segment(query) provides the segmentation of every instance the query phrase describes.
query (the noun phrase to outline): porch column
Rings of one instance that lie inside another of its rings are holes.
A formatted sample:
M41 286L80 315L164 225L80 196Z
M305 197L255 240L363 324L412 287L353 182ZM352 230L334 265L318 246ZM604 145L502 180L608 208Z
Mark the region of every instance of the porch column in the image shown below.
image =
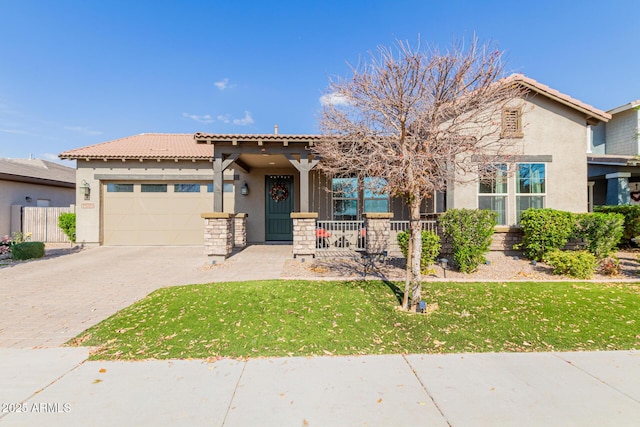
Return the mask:
M619 172L605 175L607 182L606 205L620 205L631 204L629 183L628 180L631 175L629 172Z
M364 225L366 230L366 252L370 254L381 254L384 252L388 252L390 247L390 223L394 213L364 213L365 221Z
M319 163L319 159L315 159L311 160L309 157L305 158L301 157L300 160L296 160L291 154L287 154L286 156L290 163L299 171L300 179L299 197L300 203L300 212L309 212L309 172Z
M316 220L319 214L315 212L294 212L290 214L293 221L293 254L294 258L300 255L307 255L315 258L316 250Z
M243 248L247 246L246 231L246 225L248 214L246 213L237 213L234 217L234 246L236 247Z
M232 219L232 214L228 213L213 212L203 213L200 215L204 220L204 238L205 254L212 258L213 262L223 261L228 257L232 250L233 246Z
M213 161L213 198L213 208L214 212L223 212L223 190L224 178L223 173L239 156L239 154L231 154L225 159L223 153L215 153Z

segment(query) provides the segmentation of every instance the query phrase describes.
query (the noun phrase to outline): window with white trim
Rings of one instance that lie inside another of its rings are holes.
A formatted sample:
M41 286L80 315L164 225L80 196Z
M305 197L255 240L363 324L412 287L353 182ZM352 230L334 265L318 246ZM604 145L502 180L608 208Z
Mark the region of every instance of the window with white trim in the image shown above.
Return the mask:
M479 181L478 196L478 208L493 211L497 213L497 225L507 225L508 180L506 164L496 164L489 167L482 175Z
M530 208L544 208L546 195L546 163L519 163L516 169L516 215L518 222L523 211Z

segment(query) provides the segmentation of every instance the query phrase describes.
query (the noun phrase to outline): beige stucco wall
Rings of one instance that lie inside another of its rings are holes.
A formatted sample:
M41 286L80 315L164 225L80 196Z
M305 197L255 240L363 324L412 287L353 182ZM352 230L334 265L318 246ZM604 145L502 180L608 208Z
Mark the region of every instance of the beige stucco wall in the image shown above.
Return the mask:
M115 161L92 160L88 161L79 159L77 162L76 181L78 196L76 211L77 215L77 242L88 245L97 245L102 243L102 195L103 187L102 182L139 182L143 180L160 183L165 182L210 181L213 177L212 163L208 161L182 161L164 160L160 162L153 160L146 160L142 162L137 160ZM225 212L233 212L234 193L224 193ZM84 196L79 191L84 181L89 184L91 191L90 200L84 200ZM225 182L233 182L233 170L227 170L225 174ZM211 194L213 207L213 192Z
M587 212L587 162L586 158L587 142L587 130L585 116L576 111L542 96L535 96L527 99L524 106L523 123L524 138L515 140L513 152L518 155L529 156L551 155L553 161L546 163L546 207L573 212ZM469 208L474 209L478 207L478 186L477 182L450 186L447 196L448 208ZM509 224L516 224L515 187L515 177L511 176L509 180L509 198L507 218Z
M67 207L76 202L75 189L71 188L58 187L46 185L0 180L0 236L7 235L20 230L11 229L11 205L30 206L37 206L37 199L45 199L50 201L49 205L52 207ZM27 196L31 198L31 202L26 201ZM15 223L20 224L17 220Z

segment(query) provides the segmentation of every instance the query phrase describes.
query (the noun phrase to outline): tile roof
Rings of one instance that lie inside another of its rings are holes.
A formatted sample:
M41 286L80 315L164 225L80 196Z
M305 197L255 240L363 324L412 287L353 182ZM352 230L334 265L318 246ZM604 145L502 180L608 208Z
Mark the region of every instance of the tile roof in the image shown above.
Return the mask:
M594 118L600 121L605 122L611 119L611 114L598 109L560 92L531 78L525 76L521 74L513 74L506 79L508 80L512 80L521 84L527 88L579 111L587 115L587 118Z
M193 134L163 134L145 133L66 151L59 154L59 158L68 159L184 159L207 159L212 157L212 147L194 142Z
M230 142L235 142L239 143L246 142L256 142L260 141L267 142L297 142L308 143L322 139L322 135L312 134L300 134L290 135L273 133L275 134L218 134L196 133L193 137L196 142L201 143Z
M12 181L41 183L64 186L66 187L75 185L75 169L70 167L39 159L14 159L0 158L0 179L4 179Z

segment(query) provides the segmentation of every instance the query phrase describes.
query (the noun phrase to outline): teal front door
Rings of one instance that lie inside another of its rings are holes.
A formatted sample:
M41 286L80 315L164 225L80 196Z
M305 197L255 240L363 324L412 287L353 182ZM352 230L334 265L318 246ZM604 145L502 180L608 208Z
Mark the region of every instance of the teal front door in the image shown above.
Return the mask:
M293 223L290 214L293 210L294 206L293 189L293 176L289 175L267 175L265 188L266 234L266 241L288 241L293 240Z

